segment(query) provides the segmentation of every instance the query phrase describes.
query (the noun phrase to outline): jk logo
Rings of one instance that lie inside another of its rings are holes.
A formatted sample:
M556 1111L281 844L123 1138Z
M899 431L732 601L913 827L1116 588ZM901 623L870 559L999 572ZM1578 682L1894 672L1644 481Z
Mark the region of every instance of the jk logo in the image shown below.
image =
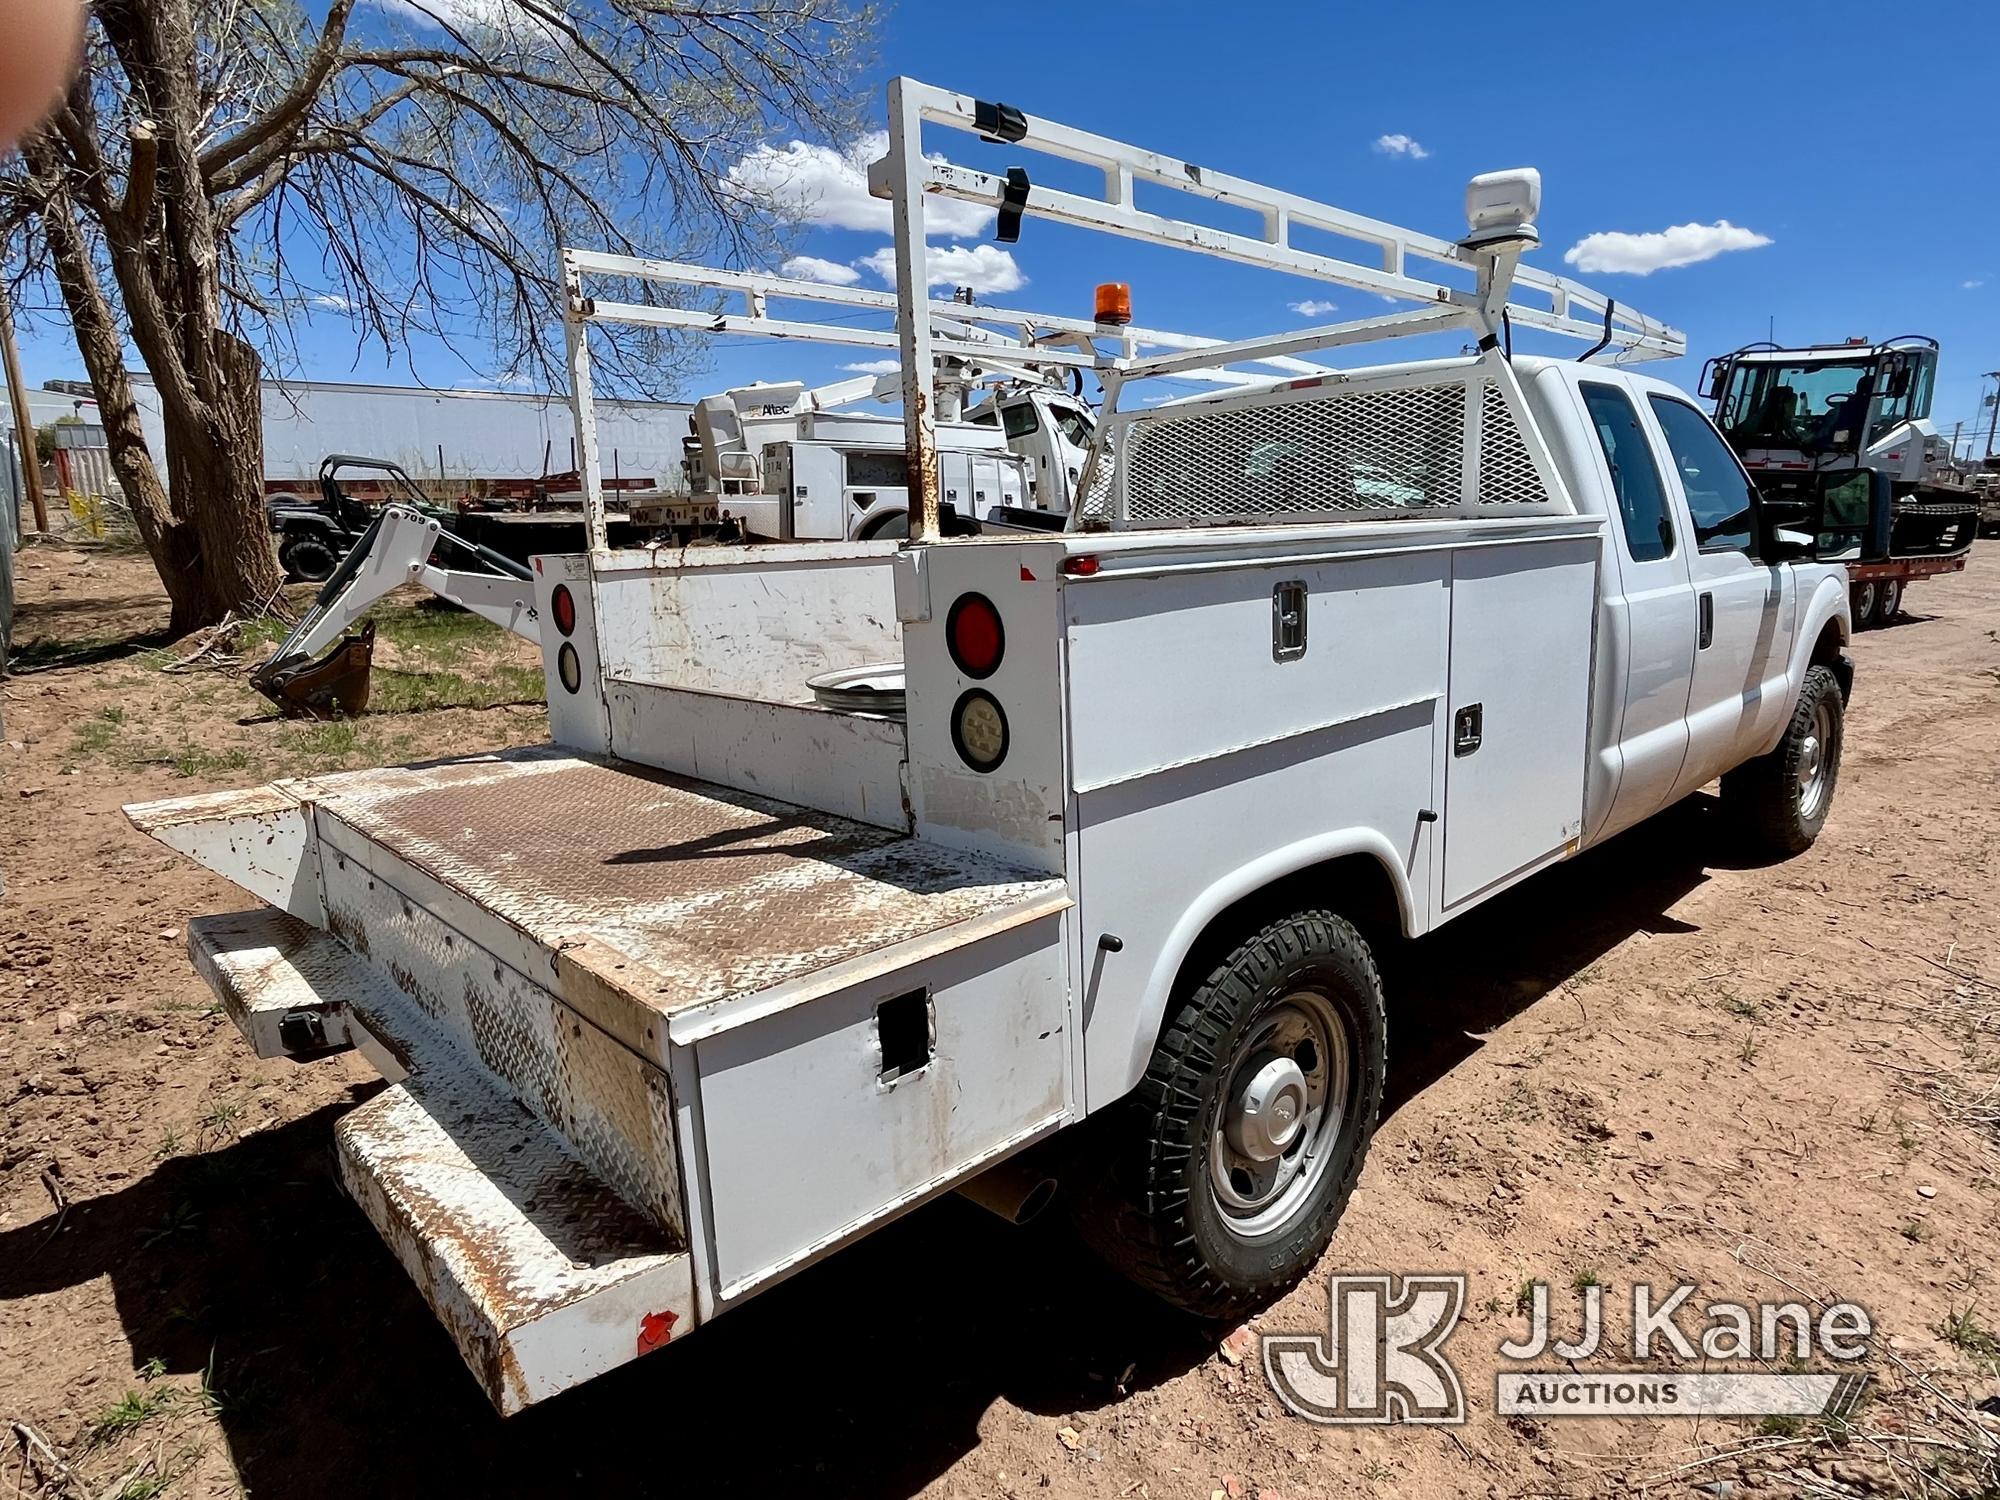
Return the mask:
M1396 1276L1387 1275L1334 1276L1329 1283L1329 1326L1325 1334L1266 1335L1261 1342L1266 1375L1283 1403L1297 1415L1322 1424L1463 1424L1467 1417L1459 1375L1439 1350L1462 1314L1467 1288L1464 1274Z

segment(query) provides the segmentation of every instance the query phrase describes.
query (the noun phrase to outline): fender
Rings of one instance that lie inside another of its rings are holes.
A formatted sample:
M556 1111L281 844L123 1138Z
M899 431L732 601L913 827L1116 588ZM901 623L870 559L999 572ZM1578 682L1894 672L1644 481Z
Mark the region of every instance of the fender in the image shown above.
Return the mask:
M1799 624L1794 636L1786 677L1790 697L1795 700L1821 636L1830 621L1837 624L1839 647L1844 654L1852 635L1850 594L1845 567L1830 570L1819 577L1809 599L1802 600L1797 617ZM1758 746L1757 755L1767 754L1774 750L1789 726L1791 714L1789 708L1767 741ZM1851 685L1851 668L1841 673L1844 691Z
M1125 1066L1113 1076L1114 1087L1100 1099L1093 1088L1090 1110L1114 1102L1137 1086L1153 1053L1176 980L1189 953L1219 915L1232 906L1301 871L1348 856L1364 856L1379 865L1394 892L1403 935L1416 936L1420 921L1404 858L1384 834L1370 827L1352 827L1314 836L1270 851L1209 885L1182 914L1160 947L1133 1020Z

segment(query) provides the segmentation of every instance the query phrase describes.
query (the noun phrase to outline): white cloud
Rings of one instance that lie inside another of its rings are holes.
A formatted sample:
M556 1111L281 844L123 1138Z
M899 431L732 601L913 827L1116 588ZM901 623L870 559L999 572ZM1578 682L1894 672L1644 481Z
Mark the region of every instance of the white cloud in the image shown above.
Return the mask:
M309 305L345 313L353 311L353 303L345 296L332 293L321 293L310 296L307 300Z
M792 278L834 285L850 285L860 279L860 273L848 265L811 256L794 256L784 261L780 267L781 274Z
M974 246L927 246L927 281L930 286L944 285L969 287L976 293L998 294L1011 292L1026 284L1027 280L1009 252L987 243ZM885 246L854 263L893 285L895 277L894 246Z
M1983 278L1966 279L1961 284L1961 290L1976 290L1984 287L1986 283Z
M842 370L859 374L876 375L884 375L898 372L901 367L898 361L893 359L880 359L844 364L840 366Z
M1431 153L1411 136L1403 133L1387 133L1377 138L1372 148L1379 153L1417 160L1426 159Z
M1315 299L1305 299L1288 303L1288 308L1303 317L1312 318L1333 312L1337 309L1337 305L1330 301Z
M761 145L737 160L726 172L721 188L780 215L814 225L886 233L892 230L891 203L869 195L866 179L867 164L885 154L888 141L887 132L871 132L841 149L794 140L783 146ZM991 209L934 195L925 200L926 222L931 231L951 239L981 235L996 216ZM494 0L450 0L454 3L490 3Z
M1773 241L1767 236L1721 219L1712 224L1689 223L1647 233L1601 232L1587 235L1565 253L1564 261L1588 273L1608 272L1647 275L1657 270L1704 262L1723 253L1767 246Z

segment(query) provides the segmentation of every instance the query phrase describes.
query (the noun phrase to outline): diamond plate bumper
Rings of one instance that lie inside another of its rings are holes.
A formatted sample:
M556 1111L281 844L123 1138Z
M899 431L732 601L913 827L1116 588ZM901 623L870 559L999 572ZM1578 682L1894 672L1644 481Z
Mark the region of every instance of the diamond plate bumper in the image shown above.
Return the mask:
M564 1142L418 1012L408 997L334 938L282 913L268 910L201 920L190 932L198 964L247 1032L277 1011L323 1007L387 1077L401 1080L343 1117L335 1129L343 1182L413 1278L497 1408L508 1415L663 1345L693 1325L695 1310L689 1254L580 1163Z

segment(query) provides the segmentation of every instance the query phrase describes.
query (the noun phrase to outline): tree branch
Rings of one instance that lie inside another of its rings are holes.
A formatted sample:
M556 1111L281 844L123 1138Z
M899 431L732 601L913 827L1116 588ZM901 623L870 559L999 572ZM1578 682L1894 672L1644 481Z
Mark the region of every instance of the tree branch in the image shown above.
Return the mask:
M305 119L339 60L354 0L333 0L318 40L295 81L268 110L230 136L201 152L198 163L204 180L212 183L223 169L262 146L295 131Z

